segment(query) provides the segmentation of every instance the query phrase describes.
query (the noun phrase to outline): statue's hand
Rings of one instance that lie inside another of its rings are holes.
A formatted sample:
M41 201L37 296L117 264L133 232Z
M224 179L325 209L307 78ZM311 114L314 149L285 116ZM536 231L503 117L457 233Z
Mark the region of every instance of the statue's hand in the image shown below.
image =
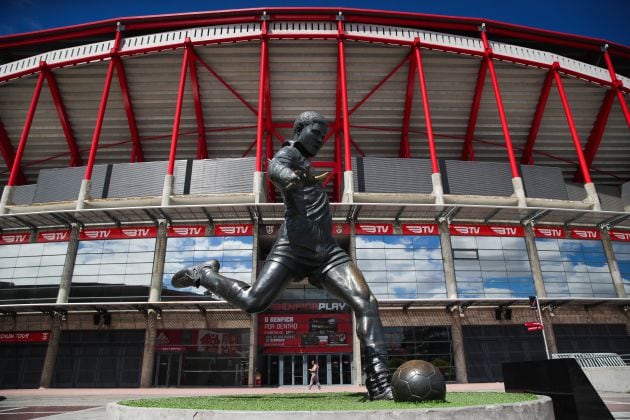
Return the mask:
M294 170L292 174L289 178L287 182L284 187L285 190L290 190L298 187L303 186L306 179L304 172L298 169Z
M317 175L313 177L317 182L324 182L330 174L330 172L324 172L324 173Z

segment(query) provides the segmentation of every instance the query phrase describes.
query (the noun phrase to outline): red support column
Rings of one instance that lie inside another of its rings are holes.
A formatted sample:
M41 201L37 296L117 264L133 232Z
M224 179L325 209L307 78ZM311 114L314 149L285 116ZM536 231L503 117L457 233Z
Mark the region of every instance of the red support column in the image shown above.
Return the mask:
M399 157L404 158L410 158L411 154L409 137L409 133L411 121L411 114L413 103L414 88L416 67L416 60L410 60L409 64L406 95L403 117L403 121L399 153Z
M484 27L481 33L483 43L485 51L485 56L487 59L488 69L490 73L492 83L501 123L504 136L507 153L513 178L520 178L517 164L513 149L512 141L504 108L497 76L492 59L492 51L490 47Z
M93 136L84 179L87 181L91 180L92 173L99 141L109 94L115 66L114 60L110 60L110 61L103 90ZM115 54L121 39L121 32L117 32L114 47L111 51L111 54Z
M72 130L62 98L54 76L46 64L42 68L42 69L52 95L53 101L55 105L69 149L71 158L70 162L70 166L74 167L83 165L82 159L75 139Z
M337 22L338 26L338 42L339 64L339 75L341 92L344 144L344 171L352 171L351 156L351 144L349 122L348 102L346 76L345 53L344 39L345 37L342 20L340 18Z
M334 169L336 177L335 176L334 185L335 196L334 198L336 202L341 202L343 193L342 189L343 187L343 169L342 150L340 130L341 129L342 109L341 80L337 77L336 93L336 97L335 120L332 128L334 131ZM337 74L340 74L340 64L339 51L337 51Z
M266 139L266 165L264 165L268 171L269 162L274 157L274 149L273 136L275 131L274 129L272 115L271 90L270 79L270 70L269 61L267 55L265 73L265 128L267 136ZM267 202L275 202L276 191L274 185L267 176Z
M432 166L432 173L439 173L439 168L438 164L431 118L430 109L424 73L420 50L420 42L417 37L414 42L414 51L416 63L416 67L418 72L420 87L422 97L425 121L430 155Z
M196 155L197 159L208 159L207 142L205 131L205 126L201 101L198 77L196 66L196 54L193 53L193 48L191 44L187 44L186 48L192 51L189 57L189 65L191 80L195 112L197 124L198 139L197 146L197 153Z
M143 162L144 158L142 146L136 122L135 114L130 95L130 90L127 82L125 70L121 60L119 56L115 55L111 57L115 66L126 114L132 141L132 149L131 162Z
M608 68L613 84L613 89L615 89L618 98L627 124L630 129L630 112L623 93L620 88L623 84L617 79L613 64L609 54L607 45L604 50L604 58Z
M534 164L533 157L533 149L542 120L550 92L555 72L556 74L558 67L556 62L547 73L539 97L537 106L530 129L528 137L521 158L521 163L524 164L530 165Z
M168 168L167 175L174 175L174 170L177 146L183 101L188 63L189 61L189 49L184 47L184 54L182 62L182 66L180 76L178 95L177 100L172 133L171 145ZM186 38L186 43L190 42L189 38Z
M10 173L12 169L15 159L15 152L4 126L0 120L0 151ZM16 180L16 185L22 185L26 183L26 179L21 169L19 169Z
M263 167L262 156L264 123L265 89L265 85L267 65L268 55L267 22L264 18L261 22L262 31L261 36L260 67L259 84L257 119L256 148L256 172L263 172Z
M21 171L21 160L25 149L26 143L28 137L39 99L45 77L44 72L41 71L37 80L32 99L18 146L11 170L7 186L13 186L17 185L18 178Z
M558 72L554 72L554 76L564 110L578 158L580 170L585 183L592 183L588 167L585 160L580 141L574 122L573 118L560 75Z
M488 67L488 60L485 56L481 62L477 77L475 92L472 105L471 106L466 134L460 158L460 160L475 160L473 144L474 134L478 117L485 80Z

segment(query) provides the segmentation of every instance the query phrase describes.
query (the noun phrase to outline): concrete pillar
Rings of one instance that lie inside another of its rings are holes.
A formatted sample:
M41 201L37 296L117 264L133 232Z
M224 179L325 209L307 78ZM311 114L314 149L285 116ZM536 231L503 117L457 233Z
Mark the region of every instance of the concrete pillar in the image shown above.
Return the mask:
M44 360L41 377L40 378L40 388L48 388L51 386L54 375L61 334L61 315L56 313L52 318L51 329L47 348Z
M457 299L457 289L453 256L452 247L450 239L450 233L447 220L439 223L438 227L439 229L441 249L445 276L446 290L448 299Z
M250 317L249 354L248 365L248 385L251 387L255 386L255 374L258 369L258 314L252 314ZM259 227L258 223L254 223L253 230L253 238L252 267L251 284L253 285L257 279L258 267L258 263L260 255L259 250Z
M353 203L354 186L353 175L353 171L344 171L344 186L342 198L342 203L348 204Z
M157 314L155 310L149 309L146 316L146 326L144 347L141 374L140 388L151 387L154 373L156 336L157 328Z
M540 261L535 240L535 236L532 225L530 224L524 226L525 234L525 239L533 277L536 295L541 298L546 297L546 294Z
M256 204L266 202L266 198L264 184L264 172L254 172L253 184L253 188L254 200Z
M89 198L89 194L91 187L92 182L91 180L83 179L82 181L76 206L76 210L81 210L85 208L85 201Z
M590 203L592 203L592 210L599 211L601 211L601 206L597 192L594 184L592 182L590 183L585 183L584 186L587 196L586 201Z
M462 328L460 314L458 310L451 310L451 317L452 322L451 329L451 334L453 357L456 368L456 383L468 383L466 361Z
M610 269L611 275L616 292L618 298L627 298L627 294L626 294L622 276L617 262L615 257L612 243L609 232L605 229L601 229L601 240L608 263Z
M433 195L435 198L435 205L444 205L444 194L442 180L440 173L433 173L432 176Z
M67 303L70 291L73 273L77 255L79 243L80 227L78 224L72 224L70 234L67 251L58 292L56 303L60 304Z
M521 207L527 207L527 205L524 187L521 177L514 177L513 179L512 177L512 182L514 191L514 195L518 200L518 206Z
M3 190L2 195L0 199L0 215L5 214L8 212L7 206L11 205L12 203L12 199L15 187L13 186L6 185Z
M161 218L158 222L158 231L156 239L151 281L149 298L149 302L157 302L161 301L162 284L164 269L166 248L167 244L167 222Z
M170 205L171 196L173 192L173 190L174 176L168 174L165 176L163 189L161 202L161 206L165 207Z
M356 331L357 325L354 312L353 312L351 317L352 321L352 363L354 376L352 379L353 384L358 385L362 385L364 384L362 372L361 349L360 341ZM356 233L355 224L351 223L351 231L349 248L349 252L352 260L356 262Z
M543 319L544 327L544 331L550 356L555 353L558 353L557 343L555 337L554 326L552 321L554 317L547 307L547 310L541 311Z

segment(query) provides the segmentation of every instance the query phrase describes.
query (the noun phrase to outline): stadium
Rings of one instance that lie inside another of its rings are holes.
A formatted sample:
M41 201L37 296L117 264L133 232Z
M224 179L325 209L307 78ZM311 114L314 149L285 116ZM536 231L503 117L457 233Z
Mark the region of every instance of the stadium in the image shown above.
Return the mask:
M323 149L312 163L326 178L337 241L355 259L379 302L392 368L412 359L428 360L450 381L461 383L502 381L502 362L542 359L568 353L614 353L627 360L630 353L630 128L630 47L606 41L482 19L341 8L269 8L124 18L0 37L0 183L0 388L307 385L308 362L318 359L321 384L363 384L361 352L349 308L304 280L292 284L272 306L260 314L248 315L200 288L175 289L170 277L183 267L218 258L226 274L252 284L271 246L285 214L281 198L266 176L268 161L293 134L293 121L302 111L315 110L327 117L329 129Z

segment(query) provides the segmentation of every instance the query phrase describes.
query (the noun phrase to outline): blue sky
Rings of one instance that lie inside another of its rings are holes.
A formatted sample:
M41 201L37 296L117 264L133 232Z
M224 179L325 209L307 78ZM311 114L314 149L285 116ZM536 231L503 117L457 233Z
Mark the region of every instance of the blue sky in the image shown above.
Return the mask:
M424 13L464 17L484 18L514 24L592 37L630 46L630 0L600 0L596 1L574 0L527 0L523 1L503 0L424 0L400 1L394 0L368 1L282 1L272 0L262 1L158 0L55 0L0 0L0 35L6 35L122 17L201 11L281 6L314 6L347 7Z

